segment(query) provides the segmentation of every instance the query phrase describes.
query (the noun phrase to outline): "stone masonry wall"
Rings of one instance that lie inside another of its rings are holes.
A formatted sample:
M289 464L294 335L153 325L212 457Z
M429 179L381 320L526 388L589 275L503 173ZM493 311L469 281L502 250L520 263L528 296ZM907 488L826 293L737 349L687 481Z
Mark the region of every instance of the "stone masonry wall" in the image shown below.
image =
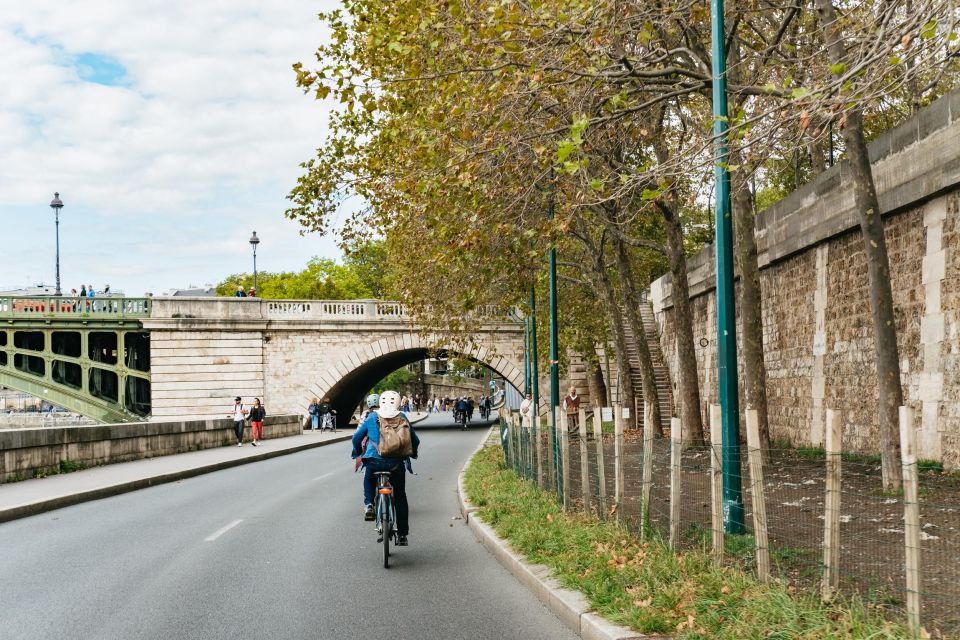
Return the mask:
M763 333L771 436L798 445L823 445L825 409L841 411L844 449L866 453L878 453L878 407L874 344L867 269L859 227L837 223L837 218L849 218L849 207L827 208L828 203L843 203L844 180L825 176L776 211L758 217L763 309ZM884 211L905 403L914 407L922 458L942 460L947 468L960 469L960 257L954 248L960 240L960 149L960 101L949 95L947 126L938 130L924 125L925 113L892 133L917 130L917 135L893 146L887 135L878 142L887 153L881 161L874 157L874 169ZM695 341L706 337L708 345L696 348L703 403L716 402L716 319L711 250L691 259L691 286ZM676 342L668 277L651 287L670 372L676 371ZM797 233L772 233L777 228L793 228ZM913 190L912 201L906 202L902 189ZM937 135L919 139L919 135L936 130ZM783 209L793 206L795 221ZM934 104L940 114L945 106Z
M34 477L41 474L58 472L61 460L91 466L122 462L236 444L232 420L226 418L217 420L177 421L1 430L0 433L0 483L11 480ZM263 433L265 439L301 434L300 416L274 416L265 418Z

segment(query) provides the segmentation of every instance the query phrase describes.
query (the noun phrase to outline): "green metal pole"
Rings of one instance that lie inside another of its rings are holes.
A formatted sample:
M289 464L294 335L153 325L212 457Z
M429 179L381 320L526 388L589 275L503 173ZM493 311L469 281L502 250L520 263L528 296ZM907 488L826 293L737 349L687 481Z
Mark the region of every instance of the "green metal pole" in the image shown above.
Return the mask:
M554 468L556 472L556 484L558 495L563 495L563 480L560 471L560 448L558 434L558 425L556 419L556 409L559 405L559 366L558 343L557 308L556 259L556 250L555 245L551 245L549 252L549 282L550 290L549 294L550 320L550 364L551 420L554 439ZM555 201L553 181L553 170L551 167L551 188L548 206L548 217L551 221L554 217Z
M719 398L722 411L722 450L724 519L726 533L739 534L744 533L744 510L742 498L737 371L736 327L734 293L733 247L730 190L730 178L728 170L728 108L727 101L725 35L723 0L711 0L712 32L713 109L714 115L716 202L716 240L718 383Z
M532 286L530 292L531 321L530 348L531 354L530 358L532 385L531 391L533 395L533 406L535 419L539 419L539 383L537 333L536 308L536 296L535 287Z
M530 306L531 310L530 321L530 363L532 403L531 411L532 421L530 433L531 443L530 477L534 479L534 464L540 443L539 420L539 388L537 334L536 305L536 298L535 287L531 285L530 294Z
M529 393L530 391L530 378L531 374L530 363L530 319L529 316L524 319L524 394Z

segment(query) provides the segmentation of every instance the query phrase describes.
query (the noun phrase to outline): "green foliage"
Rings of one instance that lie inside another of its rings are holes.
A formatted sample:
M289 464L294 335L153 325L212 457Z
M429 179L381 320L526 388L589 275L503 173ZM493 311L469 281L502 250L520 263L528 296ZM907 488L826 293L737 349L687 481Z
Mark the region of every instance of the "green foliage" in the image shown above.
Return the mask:
M60 473L69 473L85 469L87 466L85 463L67 459L63 459L59 461L58 469Z
M410 385L416 381L416 375L406 367L402 367L390 373L376 384L371 391L371 393L382 393L383 391L390 390L398 391L402 394L409 390Z
M564 512L552 494L547 494L503 467L500 447L487 447L475 456L464 478L470 501L479 508L477 515L489 524L531 563L549 566L563 586L583 592L592 610L617 623L627 625L641 633L668 634L678 640L765 638L817 640L863 639L886 640L908 637L904 625L885 620L857 599L839 599L823 605L815 594L796 593L779 583L763 584L736 566L715 566L704 552L674 554L661 539L642 543L620 525ZM750 537L739 536L729 542L731 552L747 555Z
M309 299L344 300L386 297L386 282L389 277L386 249L383 241L363 243L349 250L342 264L327 258L313 258L304 270L297 272L259 272L257 276L258 286L257 297L272 299ZM253 274L234 274L217 285L217 294L221 296L233 296L239 285L247 292L253 285Z

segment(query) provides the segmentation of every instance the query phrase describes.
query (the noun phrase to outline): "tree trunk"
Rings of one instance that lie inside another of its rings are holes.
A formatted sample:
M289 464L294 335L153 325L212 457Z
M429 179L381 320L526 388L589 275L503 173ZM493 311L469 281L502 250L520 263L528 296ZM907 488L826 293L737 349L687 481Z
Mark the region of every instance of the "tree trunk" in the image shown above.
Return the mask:
M640 298L637 292L626 247L622 241L615 237L614 244L617 270L621 283L626 314L635 338L638 355L643 392L643 398L651 408L651 426L656 434L662 436L663 432L655 373L645 330L639 311ZM638 406L635 411L639 414L642 409Z
M607 390L599 360L594 352L594 359L585 358L587 383L591 399L592 406L608 406L607 394Z
M761 450L767 460L770 447L766 389L766 374L763 347L762 306L760 276L757 254L752 196L744 172L736 172L733 187L732 202L734 218L735 256L740 275L739 304L741 325L740 338L744 368L744 394L746 409L754 409L758 412ZM737 166L744 166L739 152L730 152L730 162Z
M825 171L827 167L826 155L823 148L823 142L821 138L820 140L811 140L808 144L808 149L811 161L813 176L816 177Z
M603 303L611 322L615 356L620 379L619 390L622 405L631 408L630 418L624 425L630 429L634 423L635 413L632 409L635 405L635 397L631 380L625 333L623 327L620 307L617 302L614 289L609 277L600 264L597 271Z
M661 202L657 204L664 218L668 245L668 257L672 279L672 297L678 353L679 400L681 419L684 431L683 438L685 442L700 445L704 445L704 437L700 403L699 384L692 326L692 314L690 308L686 261L683 242L683 233L679 220L674 212L665 204Z
M885 243L884 228L863 132L861 112L857 108L846 113L846 124L842 131L854 194L854 201L859 217L869 275L871 309L873 318L879 398L879 417L883 488L890 491L899 489L902 481L899 444L898 411L903 402L895 321L891 287L889 261ZM837 16L831 0L814 0L831 64L843 63L847 56L837 20Z

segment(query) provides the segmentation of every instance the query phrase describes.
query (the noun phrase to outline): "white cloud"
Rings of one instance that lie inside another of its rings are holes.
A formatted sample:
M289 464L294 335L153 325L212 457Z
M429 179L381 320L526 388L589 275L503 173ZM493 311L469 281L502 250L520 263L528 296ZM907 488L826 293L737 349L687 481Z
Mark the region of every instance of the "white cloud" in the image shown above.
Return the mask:
M311 62L324 34L315 14L339 4L333 0L241 0L197 2L192 0L59 2L55 0L34 0L9 4L0 15L0 73L5 89L0 95L0 219L8 237L22 238L0 258L0 283L13 284L27 278L53 283L53 216L46 205L57 189L64 199L61 247L65 290L81 282L108 282L131 293L217 279L249 267L247 238L254 228L265 239L258 252L258 268L295 269L313 255L335 255L332 240L298 237L299 225L283 218L285 196L299 175L298 163L310 157L325 135L326 108L296 88L291 65L297 61ZM78 69L76 59L100 56L126 69L115 87L90 81L90 68Z

